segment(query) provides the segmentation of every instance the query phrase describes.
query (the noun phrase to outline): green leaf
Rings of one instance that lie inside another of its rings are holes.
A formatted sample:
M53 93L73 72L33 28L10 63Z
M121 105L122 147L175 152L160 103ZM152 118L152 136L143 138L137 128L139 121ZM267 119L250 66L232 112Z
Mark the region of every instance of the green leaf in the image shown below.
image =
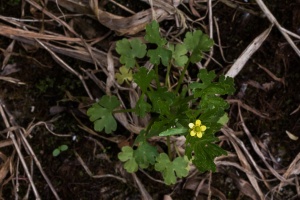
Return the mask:
M157 90L148 92L148 95L152 103L152 107L153 111L161 114L162 115L171 115L170 111L171 111L170 109L173 102L176 98L175 94L172 92L167 91L167 89L165 88L160 88Z
M127 171L129 173L133 173L137 171L138 169L138 165L135 160L136 159L132 159L128 160L126 163L125 161L124 167Z
M163 177L165 182L167 185L174 184L176 183L177 176L179 178L186 177L188 174L189 170L189 166L188 164L189 162L186 156L184 157L176 157L172 163L166 153L162 153L156 158L155 170L158 171L162 172Z
M117 123L112 113L114 109L120 105L120 103L117 98L118 97L104 95L100 100L98 103L93 104L91 108L88 109L87 114L89 117L90 121L94 122L94 129L99 132L103 130L104 128L106 133L111 133L111 132L116 130L117 126Z
M136 150L134 152L134 157L136 161L141 168L146 168L151 164L153 165L158 154L156 147L151 146L147 141L140 143L140 144Z
M129 173L132 173L137 171L138 169L138 165L135 160L133 156L134 151L133 150L132 148L128 146L124 146L123 148L122 146L122 153L121 151L118 155L119 160L122 160L120 161L125 162L124 167Z
M188 129L189 128L182 127L180 128L171 128L164 131L159 134L159 136L165 136L178 135L182 134L187 133Z
M147 93L147 89L150 85L151 81L155 78L155 72L152 70L148 70L144 67L140 67L138 72L136 72L133 76L135 82L136 82L143 92Z
M173 51L172 52L172 57L175 61L175 64L180 67L182 67L187 63L188 59L188 57L186 55L188 51L187 50L185 45L181 44L176 44L175 48L174 49L174 45L170 44L169 46L169 50Z
M59 148L55 149L54 150L52 153L52 154L55 158L57 156L62 152L58 149Z
M95 130L101 132L104 128L105 130L105 132L109 134L116 130L117 126L117 125L116 121L111 112L104 108L99 107L98 109L97 109L100 116L99 119L94 121L94 128Z
M99 101L99 105L100 105L105 108L109 111L111 111L111 112L120 105L120 103L116 96L112 96L104 95Z
M200 103L200 106L203 110L208 109L212 109L216 108L223 109L223 110L228 108L229 106L229 104L222 98L218 96L214 95L204 95L206 96L202 96L202 99ZM197 93L196 92L195 97L197 97Z
M201 69L198 74L197 77L203 82L201 83L193 83L189 85L190 89L195 89L199 88L200 89L204 89L210 85L214 79L215 79L216 75L213 70L209 72L205 69Z
M123 66L119 68L120 73L116 73L115 76L117 80L118 84L121 84L119 85L123 84L124 81L132 81L133 77L132 75L132 71L125 66Z
M228 123L229 119L228 114L226 113L216 122L223 125L224 125Z
M189 51L192 51L192 53L190 57L190 61L193 63L199 62L202 58L203 51L209 51L211 47L212 47L214 43L212 39L211 39L205 34L201 32L203 31L197 30L193 32L187 32L185 36L184 43L184 44Z
M68 148L68 146L66 145L61 145L59 148L60 151L66 151Z
M145 101L143 96L141 96L138 101L135 108L135 112L138 116L143 117L149 112L151 111L151 105Z
M121 40L119 40L116 44L116 51L121 55L120 58L120 63L124 64L127 68L131 68L135 66L136 60L135 58L142 58L145 56L146 52L146 45L142 43L139 39L137 39L129 40L125 38Z
M159 29L159 25L157 21L153 20L150 24L146 25L146 31L145 40L151 43L157 44L158 46L162 46L166 44L166 39L162 38L160 35Z
M129 146L125 146L121 148L122 152L121 151L118 155L119 160L123 162L127 162L125 161L129 160L133 158L133 149Z
M225 77L223 74L221 77L220 75L219 81L227 92L227 94L231 95L234 94L235 90L234 83L234 79L230 77Z
M186 155L190 158L194 157L193 162L199 171L203 172L206 171L211 170L215 173L216 167L214 160L215 158L222 155L227 155L227 152L217 145L213 143L219 140L218 139L212 135L205 132L204 136L200 139L196 139L188 134L186 142L187 142L186 149Z
M157 49L153 50L148 50L147 55L149 58L150 56L150 62L155 65L159 65L161 61L161 63L165 66L168 66L169 64L169 62L172 56L172 52L169 50L163 47L158 46Z

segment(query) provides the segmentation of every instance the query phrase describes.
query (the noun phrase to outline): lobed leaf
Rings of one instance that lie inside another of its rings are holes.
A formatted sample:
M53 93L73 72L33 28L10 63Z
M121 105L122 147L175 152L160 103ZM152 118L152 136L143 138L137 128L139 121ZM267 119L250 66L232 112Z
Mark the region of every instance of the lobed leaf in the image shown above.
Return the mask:
M168 66L172 56L172 52L169 50L163 47L158 46L157 49L148 50L147 56L150 58L150 62L155 65L159 65L161 62L164 66Z
M162 172L162 173L165 183L168 185L177 183L176 182L177 177L180 178L188 176L189 168L188 164L189 162L186 156L184 157L179 157L175 158L173 162L171 161L170 160L166 153L161 153L156 159L155 170L158 171Z
M132 40L129 40L125 38L121 40L119 40L116 44L116 51L121 55L120 58L120 63L124 64L127 68L131 68L135 66L136 62L136 59L134 58L143 58L146 54L146 45L142 43L139 39L136 38Z
M186 55L188 51L187 50L186 46L182 44L176 44L175 48L174 45L170 44L169 46L169 50L172 51L172 57L174 60L176 65L180 67L183 67L188 61L188 57Z
M124 80L125 82L130 81L132 81L133 78L132 71L125 66L121 66L123 67L120 67L119 72L120 70L120 73L116 73L115 76L117 80L118 84L121 84L119 85L123 84Z
M199 62L202 58L203 57L202 52L205 51L209 51L210 49L213 45L214 41L205 34L201 32L203 31L197 30L193 32L187 32L185 36L184 43L184 44L187 49L188 50L192 52L192 53L190 56L190 61L193 63Z
M140 67L138 72L136 72L133 76L134 80L138 85L144 93L147 93L147 88L149 87L152 80L155 79L155 74L153 70L148 70L144 67Z
M119 160L122 160L120 161L125 162L124 167L127 171L127 172L132 173L137 171L138 169L138 165L135 160L133 154L134 154L134 150L130 147L129 146L126 146L122 147L122 153L121 151L118 155Z
M111 132L116 130L117 126L117 123L112 113L114 109L120 105L120 103L117 98L118 97L104 95L100 100L99 102L94 104L88 109L87 114L89 117L90 121L94 122L94 128L95 130L101 132L104 128L106 133L111 133Z
M153 20L151 23L146 25L146 31L145 40L151 43L157 44L158 46L162 46L166 44L167 42L167 40L161 37L160 34L159 29L159 25L157 21Z
M134 157L136 161L141 168L146 168L151 164L153 165L158 154L156 147L152 146L147 142L146 141L141 143L140 144L136 150L134 152Z
M212 142L214 142L218 141L218 138L217 138L212 135L205 133L203 137L201 139L195 140L193 136L188 135L187 138L186 154L189 158L193 157L192 161L195 165L199 171L203 172L206 171L211 170L215 173L216 167L214 160L215 158L222 155L227 155L227 152L217 145Z

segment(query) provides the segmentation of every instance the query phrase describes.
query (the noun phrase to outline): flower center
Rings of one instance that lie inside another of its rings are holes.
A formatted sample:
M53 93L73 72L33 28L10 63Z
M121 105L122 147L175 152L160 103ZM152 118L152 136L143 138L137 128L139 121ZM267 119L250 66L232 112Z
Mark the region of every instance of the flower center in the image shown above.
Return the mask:
M201 130L200 126L196 126L195 128L195 132L201 132Z

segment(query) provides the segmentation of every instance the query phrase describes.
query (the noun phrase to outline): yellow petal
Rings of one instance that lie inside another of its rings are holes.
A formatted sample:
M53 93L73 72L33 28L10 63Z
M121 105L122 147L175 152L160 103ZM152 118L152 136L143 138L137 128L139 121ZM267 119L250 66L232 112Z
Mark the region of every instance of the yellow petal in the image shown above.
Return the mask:
M196 120L195 124L197 125L195 126L200 126L201 125L201 121L200 120Z
M203 125L200 127L201 131L205 131L207 128L207 127Z
M192 130L190 133L191 136L195 136L196 134L196 132Z
M200 138L201 138L203 134L201 133L203 132L197 132L197 137Z
M194 127L194 123L189 123L189 125L188 126L192 129Z

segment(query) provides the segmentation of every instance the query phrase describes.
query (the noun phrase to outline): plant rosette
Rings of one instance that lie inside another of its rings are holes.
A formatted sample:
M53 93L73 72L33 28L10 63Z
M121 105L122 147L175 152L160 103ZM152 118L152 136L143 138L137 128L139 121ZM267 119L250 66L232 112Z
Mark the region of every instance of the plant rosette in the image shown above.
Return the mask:
M131 173L135 172L139 169L154 169L161 173L166 185L175 184L178 178L183 178L188 175L191 162L202 172L209 170L216 171L214 160L217 156L228 154L215 143L219 140L215 135L228 120L226 110L230 107L223 97L235 93L233 78L222 75L217 79L215 72L202 69L197 74L198 80L187 85L183 82L185 73L192 65L202 60L205 51L209 51L213 45L213 41L200 30L186 33L183 42L179 44L172 44L160 35L159 25L155 20L146 27L146 34L144 38L152 48L150 49L139 39L128 40L124 38L116 43L116 50L120 55L120 61L123 65L116 74L116 79L119 84L129 83L133 81L138 85L141 91L140 98L133 109L127 110L117 110L121 103L117 97L105 95L88 109L87 113L90 119L94 124L94 129L109 134L117 129L117 123L113 113L131 111L141 118L148 114L152 117L148 126L135 138L134 147L128 146L123 147L117 157L124 163L124 168ZM184 135L186 138L185 155L180 155L177 151L176 156L172 156L170 137ZM157 148L149 144L148 139L155 136L166 137L168 152L158 152ZM180 75L176 87L172 87L170 81L171 67L180 70ZM147 57L154 67L150 70L138 64ZM160 84L159 71L162 67L166 68L166 74L163 86Z

